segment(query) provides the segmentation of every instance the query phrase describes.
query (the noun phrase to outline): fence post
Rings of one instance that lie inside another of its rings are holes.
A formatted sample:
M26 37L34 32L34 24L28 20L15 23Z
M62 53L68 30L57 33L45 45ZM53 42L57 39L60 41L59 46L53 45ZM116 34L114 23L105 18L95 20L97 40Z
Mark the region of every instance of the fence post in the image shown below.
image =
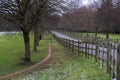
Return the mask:
M66 42L65 41L67 40L63 39L64 48L66 46Z
M87 41L85 41L85 58L87 58Z
M110 62L109 64L110 58L110 44L108 39L107 44L107 73L111 73L110 66Z
M91 55L90 53L91 57L91 62L92 60L93 53L92 55L93 51L93 42L92 40L91 49Z
M69 38L68 41L69 45L68 46L70 51L71 49L71 40Z
M117 65L116 60L115 60L115 54L114 54L116 49L116 45L115 44L113 48L114 50L113 50L112 57L114 58L112 59L113 62L112 63L113 66L112 67L113 67L114 71L112 71L112 78L114 79L114 78L116 78L117 76L116 76L116 72L117 72L115 68L117 67L116 65ZM115 67L116 66L116 67Z
M82 47L81 48L81 54L83 60L84 58L83 54L84 50L84 44L86 43L82 42L81 41L82 45L81 43Z
M103 57L102 62L102 69L104 66L104 57L105 59L104 55L105 51L104 53L104 48L105 48L103 44L102 45L103 49L101 50L103 50L102 55L102 59Z
M68 48L68 39L66 39L66 48Z
M96 40L95 44L96 42L96 46L95 55L95 62L99 61L97 60L98 52L98 45Z
M89 60L89 54L90 56L89 52L90 48L89 47L89 42L87 45L87 56Z
M118 43L117 52L117 80L120 80L120 43Z
M110 49L109 59L110 71L110 75L112 75L113 68L112 65L113 67L112 62L112 56L113 58L112 53L112 49L114 49L112 45L112 43L110 43L110 47L111 51Z
M80 47L80 43L79 45L80 42L78 40L78 57L79 55L80 49L79 51Z
M72 52L74 53L74 40L72 40L72 46L71 44L72 48Z
M98 49L98 65L100 65L100 49Z
M68 38L68 50L70 50L70 40Z

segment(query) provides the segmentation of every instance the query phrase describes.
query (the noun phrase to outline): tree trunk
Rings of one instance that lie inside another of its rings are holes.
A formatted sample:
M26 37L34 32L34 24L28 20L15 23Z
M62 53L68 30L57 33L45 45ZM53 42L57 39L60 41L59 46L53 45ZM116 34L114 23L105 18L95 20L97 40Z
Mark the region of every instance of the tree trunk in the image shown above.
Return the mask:
M37 48L38 42L39 41L38 38L38 31L37 26L34 32L34 44L33 51L37 52Z
M39 36L39 40L43 39L42 38L42 34L40 32Z
M23 32L23 35L25 47L25 52L24 61L27 62L31 62L31 58L30 49L30 42L29 35L29 31L27 32Z
M37 45L39 45L39 43L42 38L42 34L40 33L38 33L38 41Z
M106 40L110 39L109 38L109 32L107 32L106 36Z
M111 29L110 31L111 27L110 20L107 20L106 23L106 27L107 25L106 30L107 30L106 33L107 31L106 36L106 40L110 39L109 38L109 36Z
M38 37L37 44L38 46L41 39L42 39L42 35L39 29L38 33Z
M95 41L97 39L98 29L98 28L96 24L95 31Z

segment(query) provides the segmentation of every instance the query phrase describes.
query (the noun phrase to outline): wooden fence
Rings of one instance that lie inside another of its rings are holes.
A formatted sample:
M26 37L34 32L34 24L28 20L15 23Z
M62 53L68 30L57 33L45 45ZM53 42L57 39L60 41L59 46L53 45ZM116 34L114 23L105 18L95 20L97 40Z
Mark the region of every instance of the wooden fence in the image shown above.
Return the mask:
M102 40L100 44L99 41L96 40L96 41L89 42L89 40L87 40L83 42L75 40L61 38L54 35L54 38L66 48L72 52L75 53L82 59L84 58L85 59L94 60L94 62L98 64L98 66L99 64L101 68L106 68L106 72L110 74L112 80L114 79L116 80L120 80L120 62L119 57L120 59L120 54L117 53L120 53L120 47L119 45L108 40L109 41L103 41L102 43Z

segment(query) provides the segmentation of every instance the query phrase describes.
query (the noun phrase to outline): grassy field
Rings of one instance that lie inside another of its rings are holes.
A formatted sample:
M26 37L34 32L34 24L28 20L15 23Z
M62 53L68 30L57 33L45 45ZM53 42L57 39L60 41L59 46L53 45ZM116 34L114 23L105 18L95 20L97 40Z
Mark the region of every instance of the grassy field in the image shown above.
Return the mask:
M1 36L0 37L0 76L3 75L17 71L27 67L31 65L25 65L27 66L18 64L21 62L24 55L24 44L22 36L22 34L13 34L15 35ZM33 41L33 35L32 32L30 36L31 40L30 42L31 50L32 61L35 63L41 60L46 56L47 52L48 44L47 44L48 42L47 37L48 39L48 35L45 35L43 39L40 41L40 45L38 47L38 52L36 53L32 51Z
M58 43L55 41L53 41L52 44L52 50L53 54L51 62L45 66L44 65L45 69L35 72L31 73L33 74L25 75L21 75L18 77L11 79L14 80L110 80L110 77L107 73L106 75L106 70L104 69L102 69L97 65L93 62L89 60L83 59L82 59L74 54L70 52L64 48Z
M110 39L118 39L116 38L120 39L120 34L110 34L109 38L110 36ZM98 36L104 38L106 38L106 34L100 33L98 33ZM91 35L95 35L95 33L89 33ZM88 33L83 33L83 34L87 34Z
M81 36L80 38L79 36L81 33L77 33L69 32L60 32L67 35L76 39L81 40ZM109 36L111 40L112 38L113 43L114 41L117 42L117 39L119 43L120 41L120 34L110 34ZM96 35L100 38L104 38L105 39L106 38L106 34L100 33L99 33ZM95 36L95 33L89 33L89 36ZM86 36L88 34L86 33L82 33L84 36Z
M116 38L120 39L120 34L110 34L110 39L118 39ZM105 36L107 35L101 33L99 34L97 35L104 38L107 37Z

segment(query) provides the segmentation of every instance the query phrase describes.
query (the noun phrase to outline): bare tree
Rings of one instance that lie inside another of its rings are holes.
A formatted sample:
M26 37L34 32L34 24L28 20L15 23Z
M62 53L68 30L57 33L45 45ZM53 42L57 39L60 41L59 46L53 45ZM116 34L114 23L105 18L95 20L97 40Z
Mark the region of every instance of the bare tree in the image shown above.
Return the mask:
M0 0L0 17L1 17L13 23L14 23L14 24L17 28L23 32L23 36L25 45L25 52L24 61L27 62L31 62L30 47L29 32L30 34L31 29L34 29L35 36L34 39L34 48L35 52L37 49L38 39L39 35L38 37L39 32L38 30L42 28L43 28L43 26L41 27L38 26L38 24L41 20L43 14L50 12L52 12L60 8L57 7L61 7L61 3L65 1L61 0L55 0L57 1L53 0ZM60 6L57 6L58 5Z
M102 3L98 5L95 1L97 11L96 14L96 21L97 25L95 26L99 26L98 25L102 26L103 33L104 31L106 34L106 39L109 39L109 35L111 31L112 33L112 20L113 22L112 18L112 14L111 14L113 10L113 5L112 0L103 0L100 2ZM103 24L101 25L99 24ZM97 29L97 28L96 27L96 29Z
M65 2L62 0L46 0L47 1L44 0L42 0L43 2L40 3L39 9L40 8L38 12L39 15L40 13L40 16L38 16L39 18L40 19L35 21L37 22L38 20L39 24L40 25L36 24L34 30L34 44L33 51L37 51L37 45L40 43L38 43L40 38L42 37L41 33L48 27L43 26L45 27L42 26L46 23L42 22L43 17L44 18L49 18L47 17L52 15L56 14L54 13L59 14L59 10L62 6L62 2L63 3ZM50 22L52 21L47 21ZM49 26L48 24L47 26ZM45 1L45 3L44 2Z
M34 22L34 29L33 27L34 31L34 42L33 51L37 51L37 47L39 40L39 30L40 32L39 28L40 30L39 26L41 26L37 24L40 23L42 18L42 16L44 12L47 8L46 5L47 7L48 1L49 0L40 0L39 3L37 2L34 7L34 10L37 12L35 13L37 14L33 15L37 17L35 18L33 24ZM39 6L36 6L37 5Z
M30 47L30 43L29 34L31 30L31 28L35 28L32 26L36 26L34 25L37 24L39 19L40 19L40 17L43 7L48 1L49 0L0 0L0 17L4 18L9 21L10 21L15 24L16 27L23 32L23 35L25 47L25 52L24 61L27 62L31 62Z

